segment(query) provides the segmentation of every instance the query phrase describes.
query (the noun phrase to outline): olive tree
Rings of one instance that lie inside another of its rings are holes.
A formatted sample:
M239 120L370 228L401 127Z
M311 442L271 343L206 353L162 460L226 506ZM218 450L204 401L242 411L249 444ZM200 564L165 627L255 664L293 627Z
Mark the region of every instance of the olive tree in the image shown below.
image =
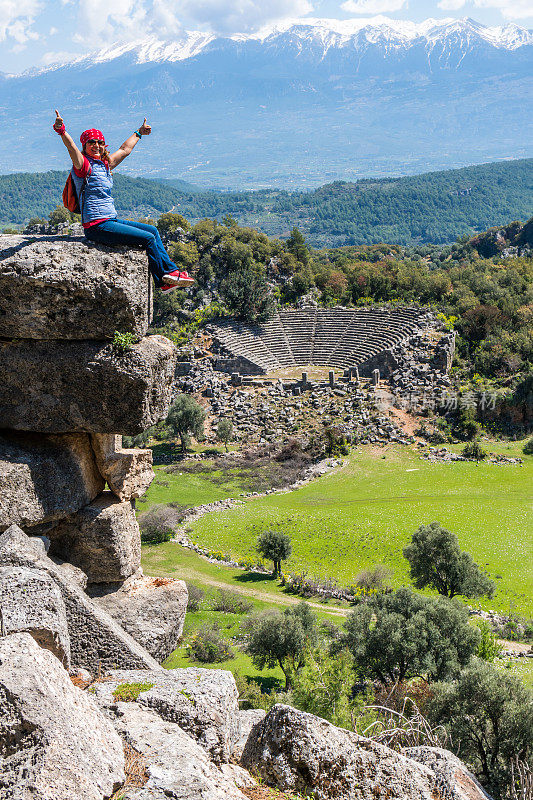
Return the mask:
M348 615L344 625L344 633L340 643L352 653L357 671L361 675L371 677L387 684L420 677L433 681L445 679L458 673L470 660L480 640L480 631L469 624L469 615L466 608L443 597L431 598L423 597L406 586L392 593L375 595Z
M419 527L412 537L411 543L403 549L403 555L409 561L411 577L416 588L432 587L445 596L452 598L456 595L463 595L469 597L492 596L495 590L495 584L484 571L480 569L469 554L461 550L456 534L441 527L438 522L433 522L428 525Z
M223 418L219 420L217 427L217 439L225 444L226 453L228 449L228 443L232 437L233 429L233 424L231 420L227 418Z
M278 531L266 530L259 536L256 547L257 551L265 558L273 561L273 575L278 576L281 572L281 562L286 559L291 555L292 549L291 541L288 535Z
M284 674L287 692L292 688L293 678L305 664L307 649L316 642L316 618L309 605L303 601L293 608L288 608L282 613L278 611L267 611L250 618L248 626L251 632L247 650L255 666L259 668L280 666Z
M428 712L434 724L443 724L451 736L454 748L470 766L494 798L515 797L510 792L512 781L510 762L515 758L527 763L533 757L533 693L517 678L499 671L490 665L476 658L460 674L455 682L438 684L434 688L435 695L429 706Z
M206 414L203 408L189 395L182 394L177 397L170 410L166 422L166 424L175 435L179 436L181 442L182 450L185 451L190 442L190 437L195 436L198 440L203 434L203 427Z

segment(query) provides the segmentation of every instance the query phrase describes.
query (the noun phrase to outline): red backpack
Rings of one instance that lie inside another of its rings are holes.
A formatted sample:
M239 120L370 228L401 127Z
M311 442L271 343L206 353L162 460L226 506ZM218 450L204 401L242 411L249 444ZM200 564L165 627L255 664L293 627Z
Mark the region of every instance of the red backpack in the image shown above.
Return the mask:
M71 172L69 172L62 194L63 205L71 212L79 214L81 211L78 196ZM81 197L83 203L83 197L87 183L87 176L83 182L81 190Z

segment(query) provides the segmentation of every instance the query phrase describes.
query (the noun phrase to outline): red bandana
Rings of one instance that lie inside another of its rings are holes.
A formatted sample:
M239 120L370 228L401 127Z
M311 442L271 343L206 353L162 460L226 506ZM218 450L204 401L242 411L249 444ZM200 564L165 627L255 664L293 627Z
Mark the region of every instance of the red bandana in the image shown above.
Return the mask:
M100 130L96 129L88 129L83 132L80 137L80 143L84 146L89 139L93 139L105 142L105 139L103 134Z

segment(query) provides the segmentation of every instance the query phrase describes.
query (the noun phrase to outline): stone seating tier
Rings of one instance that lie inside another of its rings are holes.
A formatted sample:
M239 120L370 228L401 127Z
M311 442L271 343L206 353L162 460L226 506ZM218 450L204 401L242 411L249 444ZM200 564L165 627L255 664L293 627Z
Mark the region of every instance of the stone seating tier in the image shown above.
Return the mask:
M266 372L297 366L314 365L320 366L349 367L360 365L418 332L422 314L417 308L398 308L387 311L379 309L322 309L308 308L298 311L282 311L266 323L250 326L240 322L226 321L215 327L215 336L224 347L236 356L242 356Z

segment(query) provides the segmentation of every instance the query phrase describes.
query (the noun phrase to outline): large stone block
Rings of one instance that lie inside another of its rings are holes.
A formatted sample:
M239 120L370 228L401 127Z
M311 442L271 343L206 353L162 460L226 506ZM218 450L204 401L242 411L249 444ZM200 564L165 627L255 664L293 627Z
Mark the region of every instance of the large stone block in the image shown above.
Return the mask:
M38 645L51 651L67 669L70 663L70 645L65 606L59 587L45 571L20 567L0 567L0 618L4 635L22 632L27 632L34 638Z
M12 433L4 432L0 439L0 532L13 523L26 527L61 519L91 502L104 489L104 480L98 470L88 434L47 435Z
M24 800L102 800L109 797L124 781L124 755L121 740L110 721L103 716L90 696L74 686L56 658L48 651L40 648L29 634L21 633L0 638L0 797Z
M18 238L0 242L0 338L98 340L112 338L115 331L128 332L141 336L145 334L151 319L151 286L146 254L135 248L109 247L92 243L85 239L70 239L63 237Z
M127 500L139 498L145 493L155 476L152 466L153 462L152 449L123 449L122 444L122 436L111 434L93 434L91 438L99 470L107 482L110 489L120 500Z
M159 662L164 661L175 649L182 634L188 599L187 587L183 581L169 578L143 576L130 578L118 590L91 592L94 601L108 612L115 620Z
M27 567L45 570L57 584L61 592L65 606L71 651L72 666L84 668L94 673L102 669L111 669L119 667L142 670L161 670L156 660L125 631L100 607L93 603L76 582L72 581L46 554L43 543L40 539L29 537L16 525L12 525L0 537L0 566Z
M0 428L55 433L79 431L136 435L165 417L170 404L176 353L176 348L163 336L148 336L123 353L102 342L5 341L0 343Z
M368 800L385 790L388 800L434 800L439 796L439 778L426 767L384 746L346 730L338 728L323 719L287 706L278 704L273 707L263 720L252 728L241 758L242 765L271 785L283 791L290 791L312 796L318 800Z
M113 692L121 683L148 683L152 687L140 693L138 703L154 710L163 719L176 723L206 749L215 763L228 762L240 737L240 721L238 705L238 693L233 675L229 671L216 669L186 668L182 669L160 670L156 672L141 672L137 670L117 670L107 673L105 682L95 684L94 690L96 699L106 709L114 704Z
M83 571L87 575L88 583L111 583L122 582L136 572L140 567L141 547L139 526L131 502L119 502L111 492L106 491L90 504L61 522L48 532L51 554L66 560Z
M455 800L492 800L473 775L459 758L447 750L425 746L406 748L402 752L411 759L423 764L434 772L439 781L441 796Z
M142 756L147 780L144 786L127 788L124 800L216 800L246 800L246 796L238 789L231 775L227 775L210 761L207 752L175 723L163 720L150 710L131 702L118 704L112 717L115 726L122 738Z

